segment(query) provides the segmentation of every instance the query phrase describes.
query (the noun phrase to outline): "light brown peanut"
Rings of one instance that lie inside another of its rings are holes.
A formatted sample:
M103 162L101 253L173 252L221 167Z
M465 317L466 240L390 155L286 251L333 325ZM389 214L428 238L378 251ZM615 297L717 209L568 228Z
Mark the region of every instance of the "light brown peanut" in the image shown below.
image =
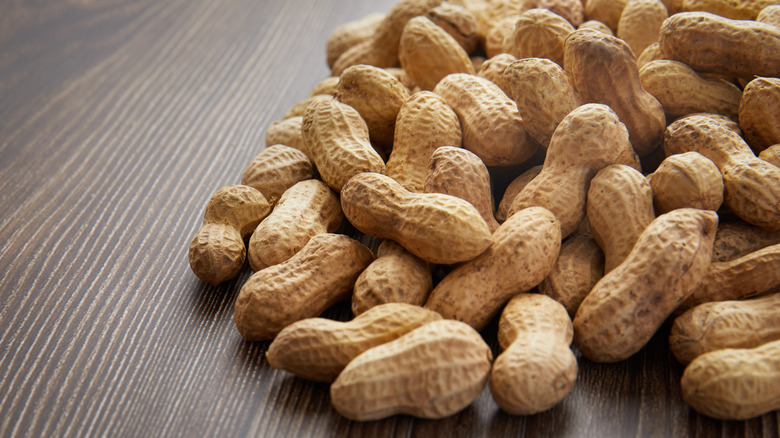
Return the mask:
M567 20L551 11L546 9L534 8L523 13L516 22L513 32L508 38L505 47L506 51L519 59L532 57L549 59L562 66L564 54L564 41L575 29Z
M529 207L510 217L493 233L491 246L476 258L460 265L445 277L432 291L424 306L439 313L445 318L463 321L480 331L512 296L529 290L541 282L551 270L559 253L561 238L559 222L552 213L542 207Z
M587 358L598 362L616 362L630 357L646 344L668 316L689 296L705 274L711 258L712 245L718 218L716 212L691 209L679 209L657 217L640 236L631 252L622 264L605 275L585 298L578 309L573 322L575 331L574 343Z
M757 154L770 146L780 143L780 78L759 78L750 81L744 89L739 103L738 116L740 127L743 131L745 140Z
M428 12L427 17L435 24L444 30L457 41L467 54L473 53L477 46L479 39L477 28L476 18L473 13L464 7L447 2L432 9Z
M418 306L402 303L389 303L374 307L349 322L342 322L321 318L308 318L291 324L280 331L268 348L266 355L270 367L283 369L305 379L326 382L333 382L350 361L366 350L393 340L427 323L440 320L442 316Z
M511 91L507 82L504 76L504 71L516 58L510 54L506 53L501 53L487 60L483 63L478 71L477 75L481 77L489 80L499 86L507 96L512 97Z
M716 15L735 20L755 20L762 9L768 6L780 4L779 0L682 0L682 11L695 11L708 12Z
M499 223L503 223L507 219L511 205L515 198L525 187L529 183L542 171L542 165L538 165L530 168L512 180L506 189L496 212L495 216Z
M273 121L266 131L265 142L266 146L281 144L292 147L301 151L308 156L308 152L305 147L303 140L301 129L303 119L302 115L285 119L281 121Z
M641 75L642 68L650 62L658 60L664 59L662 52L660 50L660 46L657 42L650 45L641 52L641 54L637 54L637 65L640 70L640 79ZM667 115L667 119L670 120L669 118Z
M737 222L720 222L718 228L713 246L713 255L712 262L725 262L733 260L768 246L780 243L780 231L773 231L765 230L738 220Z
M617 30L620 18L628 0L588 0L585 4L585 18L588 20L596 20L601 22L608 26L613 32Z
M207 203L201 228L197 231L190 244L188 254L189 263L192 270L198 278L211 284L216 285L237 276L244 264L246 257L246 248L243 240L251 234L259 223L271 211L271 206L261 192L251 187L238 185L229 185L215 192Z
M573 318L582 301L604 275L604 264L605 260L603 252L591 234L576 233L562 243L559 255L551 271L538 287L540 293L545 295L562 304L566 309L569 316Z
M764 7L760 12L756 18L756 21L777 26L780 26L780 4L776 5L772 5Z
M330 76L315 84L310 93L310 96L323 95L332 95L336 92L337 88L340 78L337 76Z
M584 18L584 6L582 0L538 0L536 7L539 8L547 9L564 18L571 23L572 26L576 27L582 25Z
M485 52L489 59L490 58L497 56L508 51L509 41L515 27L515 24L519 16L512 15L500 19L491 27L485 37Z
M374 258L371 250L355 240L341 234L321 234L311 238L299 252L285 262L263 269L253 274L241 289L235 304L235 321L238 331L246 340L253 341L273 339L283 328L299 320L318 316L331 305L348 297L357 277Z
M599 31L609 35L614 35L613 31L607 25L600 21L596 20L588 20L579 25L577 29L591 29Z
M344 218L337 195L326 185L318 180L311 179L297 183L284 192L273 210L257 227L249 240L248 257L251 268L255 271L286 261L300 251L312 237L318 234L331 233L337 230Z
M723 179L720 172L713 162L697 152L688 152L667 157L652 174L647 177L652 188L653 203L658 214L662 214L678 208L693 208L717 211L722 204L724 188Z
M368 172L356 175L344 187L341 193L341 205L346 218L360 231L376 237L394 240L415 255L431 263L450 264L470 260L484 251L491 244L489 228L474 206L468 202L454 196L435 193L412 193L391 178L383 175Z
M372 13L360 19L343 24L334 29L329 36L326 42L326 59L328 67L332 67L336 60L348 49L371 38L379 25L385 17L385 13Z
M631 48L637 58L645 49L645 48L658 41L659 31L664 20L669 16L666 8L661 0L629 0L622 12L618 24L616 36L624 40Z
M500 318L498 334L499 344L504 351L496 358L491 372L490 381L491 392L498 405L505 411L513 415L532 415L549 409L559 403L573 388L577 374L577 361L570 347L573 334L572 323L564 307L549 297L537 294L519 294L508 302Z
M780 143L768 147L769 148L765 149L759 154L759 158L760 158L780 168Z
M422 306L425 302L433 287L431 269L429 264L409 252L397 243L391 240L385 240L379 246L376 260L369 265L360 275L355 283L351 306L354 316L360 315L372 308L387 303L405 303Z
M260 191L271 204L275 204L282 194L289 188L300 181L314 178L314 165L303 152L295 148L279 144L267 147L259 154L253 160L243 172L241 184L252 187Z

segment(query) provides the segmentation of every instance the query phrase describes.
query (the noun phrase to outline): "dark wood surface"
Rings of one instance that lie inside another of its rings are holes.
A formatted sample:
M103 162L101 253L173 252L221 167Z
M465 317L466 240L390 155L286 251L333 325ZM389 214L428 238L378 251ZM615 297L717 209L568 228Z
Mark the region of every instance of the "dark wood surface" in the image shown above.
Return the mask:
M263 357L269 342L247 343L239 336L232 320L234 299L250 272L247 267L238 279L213 288L198 280L189 269L186 251L209 196L220 187L239 182L244 167L263 149L266 127L307 95L314 84L328 75L324 52L325 37L338 25L392 7L393 0L206 1L202 0L0 0L0 351L0 436L632 436L777 437L780 419L777 411L743 423L718 421L694 413L680 399L679 380L683 369L668 352L665 327L642 352L621 363L606 366L581 359L577 385L560 406L536 416L514 417L501 412L486 389L473 405L453 417L434 422L403 416L363 424L343 419L330 406L327 385L307 382L269 367ZM482 332L497 354L495 322ZM342 304L326 314L346 319L349 310Z

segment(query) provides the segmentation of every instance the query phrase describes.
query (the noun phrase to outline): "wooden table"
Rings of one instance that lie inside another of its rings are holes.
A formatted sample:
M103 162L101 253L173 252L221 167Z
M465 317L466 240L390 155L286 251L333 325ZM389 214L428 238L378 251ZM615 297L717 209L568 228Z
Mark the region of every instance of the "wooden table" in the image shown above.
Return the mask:
M239 182L244 167L263 149L265 129L329 73L324 60L324 40L337 25L392 7L393 0L206 1L202 0L7 0L0 3L0 298L0 436L614 436L777 436L780 423L778 411L744 422L718 422L695 413L680 400L679 380L683 369L667 351L665 327L648 347L627 361L607 366L581 360L577 386L559 407L532 417L513 417L500 411L486 389L473 405L453 417L434 422L402 416L365 424L340 418L329 403L328 386L302 380L268 366L264 358L269 342L247 343L239 336L232 319L234 299L250 272L247 267L238 279L212 288L191 274L185 250L199 225L207 198L220 187ZM483 333L497 354L495 321ZM349 309L341 305L326 314L345 319Z

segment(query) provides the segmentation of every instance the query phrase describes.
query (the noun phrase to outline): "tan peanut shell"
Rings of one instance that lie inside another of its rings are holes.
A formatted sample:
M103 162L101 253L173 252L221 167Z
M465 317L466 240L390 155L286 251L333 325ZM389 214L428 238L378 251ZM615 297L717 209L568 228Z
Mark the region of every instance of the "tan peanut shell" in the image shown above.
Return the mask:
M476 155L465 149L448 146L442 146L434 151L431 157L428 173L425 182L423 191L427 193L439 193L452 195L468 201L477 209L492 233L497 229L499 225L494 216L494 203L490 175L486 166Z
M780 4L777 0L682 0L682 10L687 11L699 11L712 13L727 18L735 20L755 20L762 9L768 6Z
M775 341L750 349L726 349L714 351L698 357L685 369L681 382L683 400L698 412L711 417L727 420L741 420L759 416L763 414L780 408L780 341Z
M767 6L761 10L756 18L756 21L777 26L780 26L780 4L773 5Z
M301 151L308 156L308 152L305 147L303 140L301 129L303 118L302 116L288 118L280 121L273 121L266 131L265 142L265 146L269 146L280 144L292 147Z
M352 178L344 187L341 193L341 205L346 218L359 230L366 234L381 238L394 240L415 255L431 263L450 264L470 260L484 251L491 244L489 228L474 206L466 201L454 196L435 193L415 193L408 191L390 177L374 173L361 173Z
M351 47L371 38L379 25L385 17L385 13L372 13L360 19L343 24L334 29L329 36L326 42L326 59L328 67L332 67L338 57Z
M753 348L771 341L780 340L780 292L769 296L741 301L725 301L705 303L691 309L676 318L672 327L669 339L670 347L677 360L686 365L697 357L708 352L728 348Z
M551 60L542 58L525 58L512 62L503 72L504 79L510 90L508 94L516 103L526 129L530 136L540 145L545 148L549 147L549 143L556 128L563 118L580 105L581 99L563 68Z
M519 164L530 158L538 148L526 131L516 105L497 85L486 79L473 75L459 73L450 75L440 81L433 91L442 97L453 109L458 116L463 134L463 146L480 157L487 166L505 166Z
M629 0L623 10L618 24L616 36L624 40L632 49L637 58L645 49L645 48L658 41L659 30L664 20L669 16L666 8L661 0Z
M653 202L657 213L662 214L678 208L693 208L717 211L723 202L724 185L721 173L711 160L696 152L687 152L685 153L672 155L666 158L653 173L647 177L652 188Z
M510 183L507 187L497 209L495 216L498 221L502 224L507 218L511 205L515 198L525 187L529 183L542 171L542 165L538 165L530 168L514 179Z
M599 31L609 35L614 35L613 31L607 25L600 21L596 20L588 20L579 25L577 29L591 29Z
M598 362L615 362L628 358L644 346L665 320L690 294L703 277L710 262L713 241L718 219L716 212L691 209L679 209L657 217L640 236L631 252L622 264L605 275L585 298L578 309L573 322L575 331L574 343L587 358Z
M725 191L724 202L738 216L745 221L764 228L774 230L780 230L780 169L755 156L750 148L738 134L717 120L705 115L692 115L677 120L668 127L665 134L664 148L667 155L693 151L698 152L711 160L719 169L723 176Z
M745 140L757 154L770 146L780 143L780 78L759 78L752 79L744 88L738 108L739 125L743 131Z
M780 231L771 231L762 229L753 225L740 221L736 222L721 222L718 227L713 247L713 255L712 262L725 262L733 260L768 246L780 243Z
M427 175L430 158L436 148L443 146L460 146L462 142L462 135L460 123L456 114L450 106L439 96L431 92L423 91L414 94L403 104L397 117L393 149L387 162L386 174L394 179L408 190L422 193L425 179Z
M324 182L338 192L351 177L360 172L385 172L385 163L370 143L367 125L355 109L331 97L319 97L306 110L301 127L305 146L310 157L316 166Z
M567 20L551 11L546 9L534 8L523 13L516 22L514 30L507 40L505 50L519 59L532 57L549 59L558 64L563 66L564 48L564 41L575 29Z
M567 20L574 27L580 26L584 20L584 6L582 0L538 0L536 7L550 10L551 11Z
M502 53L507 53L511 37L514 30L515 24L519 16L510 16L503 17L490 27L488 32L485 36L485 52L488 58L492 58Z
M601 169L591 181L587 201L587 216L592 235L605 254L605 273L610 272L624 261L631 251L640 235L655 218L652 189L646 178L638 171L626 165L614 164Z
M620 18L628 0L589 0L585 2L585 16L587 20L596 20L601 22L608 26L613 32L617 30Z
M326 185L318 180L311 179L297 183L284 192L273 210L257 227L249 240L248 257L251 268L255 271L286 261L300 251L312 237L318 234L331 233L337 230L344 218L337 195Z
M680 312L706 302L733 300L748 298L780 290L780 243L763 248L727 262L715 262L711 263L700 283L680 306Z
M721 114L732 119L737 119L742 92L735 85L722 79L706 77L698 74L692 69L683 63L670 60L656 60L646 64L639 72L643 87L661 103L667 120L671 121L683 116L695 113L708 113Z
M541 206L553 212L561 223L562 236L566 237L575 231L586 215L586 204L588 185L593 176L605 166L618 162L627 155L635 155L629 142L627 130L612 110L604 104L587 104L579 107L568 114L558 126L553 135L542 170L515 198L510 208L510 216L515 212L531 206Z
M190 267L197 277L211 284L216 285L237 276L244 264L246 256L245 238L250 235L263 218L270 212L271 206L261 192L251 187L239 185L231 185L222 188L212 195L207 204L201 228L196 233L189 246L188 256Z
M635 57L630 47L621 39L593 30L586 29L574 31L565 42L565 69L571 76L574 85L584 102L596 102L608 105L618 115L629 131L631 144L640 156L648 155L661 145L666 121L662 107L658 100L645 90L642 86Z
M477 19L477 27L478 31L486 40L490 40L490 35L497 26L505 27L508 22L512 23L505 29L509 32L500 32L504 35L508 34L514 26L517 19L521 14L530 9L536 7L538 0L490 0L474 12ZM504 49L491 53L489 41L485 41L487 56L491 57L504 52Z
M336 92L337 88L340 78L337 76L329 76L317 83L312 89L309 96L324 95L332 95Z
M457 41L468 55L474 52L479 41L479 35L477 29L476 18L472 12L462 6L456 5L450 2L446 2L428 11L427 18L444 30Z
M665 21L659 34L659 44L666 58L684 62L696 71L716 73L741 77L763 76L780 77L780 27L754 21L733 20L704 12L683 12L671 16Z
M641 54L637 54L637 65L640 70L640 80L641 76L642 68L649 63L653 61L658 60L664 59L662 52L660 50L660 46L657 42L650 45L641 52ZM672 120L668 116L667 117L668 120Z
M519 294L510 300L503 311L499 323L498 335L499 343L504 351L496 358L491 372L490 381L491 392L498 405L505 411L513 415L532 415L549 409L558 404L573 388L577 375L577 361L570 347L573 334L572 323L564 307L549 297L537 294Z
M387 303L406 303L419 306L423 305L433 287L432 277L430 265L409 252L397 243L391 240L385 240L379 246L376 260L369 265L360 275L355 284L352 297L351 308L354 315L360 315L372 308Z
M494 83L508 96L512 98L511 90L504 76L504 70L517 59L513 55L506 53L501 53L485 61L481 66L477 73L477 75Z
M279 144L267 147L259 154L253 160L243 172L241 184L252 187L260 191L271 204L275 204L284 192L298 182L309 179L314 178L314 165L303 152L295 148Z
M475 71L479 72L480 69L486 60L486 58L482 56L470 56L470 59L474 67Z
M562 304L568 312L569 316L573 318L582 301L604 274L604 264L605 260L603 252L591 234L576 233L562 243L559 255L551 271L538 287L540 293L549 297Z
M307 318L287 326L276 336L265 354L270 367L283 369L305 379L326 382L333 382L350 361L366 350L393 340L427 323L440 320L442 316L418 306L402 303L389 303L374 307L350 321L342 322L321 318Z
M244 339L251 341L272 339L285 327L299 320L318 316L331 305L348 297L357 277L374 258L371 250L355 240L341 234L321 234L311 238L299 252L285 262L263 269L253 274L241 289L235 304L235 322L238 330Z
M541 207L529 207L510 217L493 233L491 246L476 258L460 265L435 286L424 307L440 313L444 318L463 321L480 331L512 296L529 290L541 282L551 270L559 253L561 241L560 224L552 213Z
M768 147L769 148L765 149L759 154L759 158L768 162L780 168L780 143Z
M284 114L283 119L286 119L296 117L302 117L305 112L307 107L316 99L327 96L327 95L311 95L306 98L297 102Z
M402 83L391 74L379 68L361 64L348 67L341 75L334 97L339 101L354 108L360 115L368 127L370 140L379 144L392 146L396 119L399 111L404 102L408 99L409 93Z

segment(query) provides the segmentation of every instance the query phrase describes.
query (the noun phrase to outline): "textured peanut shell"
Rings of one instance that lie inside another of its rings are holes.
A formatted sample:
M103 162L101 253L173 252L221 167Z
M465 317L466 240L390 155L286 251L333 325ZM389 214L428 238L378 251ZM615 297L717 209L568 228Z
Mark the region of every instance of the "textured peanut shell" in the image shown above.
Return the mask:
M311 238L318 234L335 232L344 218L337 195L326 185L318 180L311 179L297 183L284 192L272 212L258 225L249 241L248 257L251 268L255 271L286 261L302 249Z
M728 348L751 348L780 339L780 294L776 293L765 297L741 301L725 301L705 303L691 309L676 318L672 327L669 340L670 347L677 360L686 365L700 355L716 350Z
M684 62L696 71L709 72L742 77L763 76L780 77L780 27L754 21L732 20L705 12L682 12L674 15L665 20L659 34L659 44L666 58Z
M497 209L495 216L498 221L502 223L506 220L512 203L515 198L525 187L532 180L542 171L542 165L538 165L530 168L512 180L506 189Z
M334 97L339 101L354 108L362 117L368 128L370 140L379 144L392 146L396 119L399 111L404 102L408 99L409 93L402 83L392 75L384 70L376 67L361 64L349 67L341 75Z
M424 307L440 313L444 318L463 321L480 331L512 296L529 290L541 282L552 269L560 249L561 236L559 222L552 213L540 207L530 207L519 212L509 218L493 233L491 246L476 258L460 265L443 279L432 291Z
M441 96L450 105L458 116L463 134L463 146L480 157L487 166L505 166L519 164L532 157L538 147L525 130L522 119L515 103L494 83L478 76L458 73L450 75L441 80L433 92Z
M523 13L516 22L512 33L505 48L507 52L519 59L532 57L549 59L558 64L563 66L564 48L564 41L575 29L567 20L551 11L546 9L534 8Z
M390 177L374 173L361 173L352 178L344 187L341 193L341 205L346 218L361 232L380 238L394 240L418 257L431 263L450 264L472 259L487 249L491 244L489 228L473 205L455 196L432 193L415 193L408 191Z
M648 179L652 188L653 203L658 214L662 214L678 208L693 208L717 211L722 204L724 188L723 179L720 172L713 162L697 152L687 152L667 157L652 174L648 175Z
M448 146L443 146L433 151L423 191L427 193L439 193L452 195L468 201L477 209L492 233L497 229L499 225L494 216L494 203L490 175L486 166L476 155L465 149Z
M577 360L569 346L572 340L573 330L570 318L563 306L547 296L536 294L519 294L509 301L501 315L498 332L499 343L504 351L496 358L491 372L490 381L491 392L498 405L505 411L513 415L532 415L549 409L558 404L573 388L577 375Z
M266 352L266 357L271 367L283 369L305 379L326 382L333 382L350 361L366 350L393 340L427 323L440 320L442 316L418 306L402 303L389 303L374 307L350 321L342 322L321 318L309 318L294 323L286 327L276 336Z
M649 182L641 173L626 165L614 164L601 169L591 181L587 201L587 216L592 235L605 254L605 273L610 272L624 261L631 251L640 235L655 218L652 189Z
M423 305L433 287L431 269L429 264L409 252L397 243L391 240L385 240L379 246L376 260L362 272L355 283L351 306L354 315L360 315L372 308L387 303L406 303L419 306Z
M666 8L661 0L629 0L624 8L619 21L617 29L617 37L623 39L631 48L637 58L649 45L657 42L660 28L664 20L669 16Z
M339 56L351 47L371 38L379 25L385 17L385 13L372 13L360 19L343 24L335 28L329 36L326 42L326 59L328 67L332 67Z
M765 149L759 154L759 158L768 162L780 168L780 143L768 147L769 148Z
M404 29L399 46L399 59L402 67L407 73L412 81L423 90L432 90L441 79L452 73L461 73L476 74L475 70L467 53L453 37L426 17L415 17L409 21Z
M762 9L761 10L756 18L756 21L767 24L775 25L776 26L780 26L780 4L774 5L767 6Z
M627 4L627 0L588 0L585 4L585 16L587 20L597 20L607 25L613 32L617 30L619 21L623 10Z
M727 18L735 20L755 20L762 9L768 6L780 4L779 0L682 0L682 11L699 11L712 13Z
M206 206L202 225L191 241L188 253L190 267L197 277L211 284L216 285L237 276L243 266L246 256L245 238L250 235L263 218L270 212L271 206L261 192L251 187L239 185L231 185L222 188L212 195Z
M460 46L469 54L474 52L479 41L479 35L477 29L476 18L473 13L464 7L447 2L440 5L428 11L427 18L444 30L457 41Z
M511 90L504 76L504 70L517 59L509 53L502 53L488 59L480 66L477 75L488 80L489 80L499 86L504 93L511 98L512 97Z
M443 146L460 146L462 142L461 126L458 117L450 106L439 96L431 92L423 91L413 94L402 106L397 116L393 150L387 162L386 174L394 179L408 190L422 193L425 179L427 175L430 158L436 148Z
M489 35L496 26L505 26L506 22L510 22L509 31L514 27L514 23L521 14L528 10L537 6L538 0L490 0L483 3L483 6L474 11L475 16L477 19L477 28L479 33L487 39L489 39ZM503 50L491 53L488 41L485 41L488 58L504 52Z
M642 68L652 61L664 59L664 56L660 50L660 46L657 42L650 45L641 52L641 54L637 54L637 65L640 70L640 78L641 80ZM672 120L668 116L667 117L668 120Z
M551 11L567 20L572 26L576 27L582 25L584 18L584 6L582 0L538 0L536 7L550 10Z
M767 412L780 409L780 341L774 341L752 349L724 349L708 353L698 357L684 371L681 382L683 400L698 412L711 417L727 420L741 420L759 416Z
M490 27L488 32L485 36L485 52L490 59L502 53L507 53L511 37L514 30L515 24L519 16L511 15L499 19L495 24Z
M604 274L604 254L591 234L577 233L562 243L559 255L551 271L538 287L540 293L549 297L562 304L568 312L569 316L573 318L582 301Z
M360 421L376 420L398 414L406 414L421 418L436 419L449 416L468 406L483 390L489 377L492 358L490 350L477 332L467 325L456 321L444 320L431 322L408 333L395 340L367 350L351 361L330 387L331 400L335 409L342 415L350 419Z
M314 100L328 95L311 95L306 98L296 103L284 114L283 119L286 119L294 117L299 117L303 116L307 108Z
M332 95L336 92L337 88L340 78L336 76L329 76L317 83L312 89L309 96L324 95Z
M780 78L756 78L751 81L745 87L738 105L738 114L739 124L744 133L744 137L755 153L759 153L770 146L780 143Z
M733 300L748 298L780 290L780 243L763 248L727 262L715 262L711 263L700 283L680 306L680 310L683 311L706 302Z
M292 147L301 151L308 156L308 152L305 147L303 140L301 129L303 119L302 115L285 119L281 121L273 121L266 131L265 142L265 146L269 146L280 144Z
M574 31L565 42L565 69L571 76L573 84L585 102L595 102L608 105L618 116L628 129L632 146L640 156L648 155L661 145L666 121L662 107L658 100L645 90L642 86L635 57L630 47L621 39L593 30L586 29Z
M350 106L342 103L331 97L319 97L307 108L303 118L302 129L304 143L310 157L316 166L324 182L338 192L351 177L360 172L385 172L385 163L371 145L367 126L357 111Z
M580 97L563 68L551 60L542 58L527 58L515 61L505 68L503 76L510 90L508 94L516 103L526 129L530 136L540 145L545 148L549 147L549 143L556 128L563 118L580 105Z
M597 362L614 362L626 359L642 348L666 319L690 294L703 277L710 262L712 247L718 216L715 212L691 209L679 209L656 218L640 236L631 252L622 264L604 276L582 302L574 318L574 343L586 357Z
M667 156L690 151L698 152L711 160L719 169L723 176L725 192L724 199L726 205L739 217L749 223L771 230L780 230L780 168L756 157L750 148L738 134L719 121L706 115L692 115L677 120L668 127L665 134L664 147Z
M246 340L253 341L273 339L284 327L302 319L316 317L333 304L348 297L357 277L374 258L371 250L355 240L341 234L321 234L311 238L307 244L295 255L286 261L254 273L242 287L236 300L234 317L238 331Z
M259 154L253 160L244 171L241 183L259 190L270 203L274 204L288 188L301 181L314 178L314 165L303 152L292 147L279 144L267 147Z
M635 156L628 138L628 132L615 113L607 105L593 104L585 104L575 109L564 118L554 132L542 170L515 198L511 205L509 214L534 205L546 208L555 214L561 223L562 236L566 237L575 231L586 215L586 201L589 182L596 173L605 166L618 162L625 156Z
M738 222L721 222L718 227L713 247L713 255L712 262L724 262L733 260L768 246L780 243L780 231L769 231L740 221Z
M613 31L607 25L600 21L596 20L588 20L579 25L577 29L591 29L599 31L609 35L614 35Z
M683 116L695 113L708 113L721 114L733 119L737 118L742 92L734 85L722 79L701 76L685 64L677 61L667 60L655 60L644 65L639 72L643 87L661 103L667 120L671 121Z

